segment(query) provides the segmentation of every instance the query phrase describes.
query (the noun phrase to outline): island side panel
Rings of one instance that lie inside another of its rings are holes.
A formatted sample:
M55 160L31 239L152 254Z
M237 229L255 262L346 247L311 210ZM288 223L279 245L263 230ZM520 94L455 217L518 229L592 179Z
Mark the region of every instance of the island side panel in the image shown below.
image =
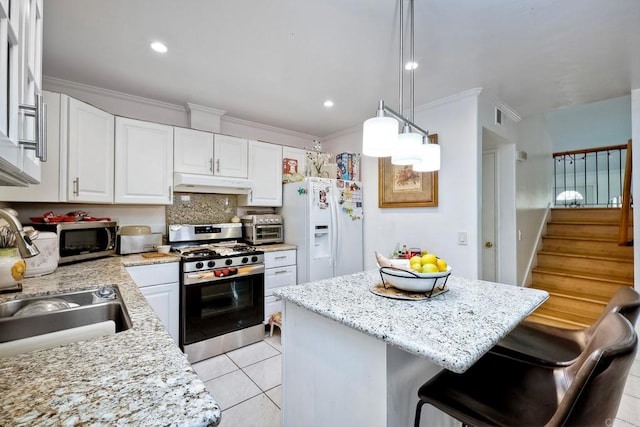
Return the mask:
M282 421L284 427L304 426L309 427L323 427L331 425L385 427L387 423L386 343L298 306L285 300L283 327Z
M418 401L418 389L428 380L440 372L443 368L421 357L409 353L391 345L387 345L387 426L413 426L416 406ZM423 405L420 426L425 427L431 426L446 427L459 427L460 422L434 407L429 405Z

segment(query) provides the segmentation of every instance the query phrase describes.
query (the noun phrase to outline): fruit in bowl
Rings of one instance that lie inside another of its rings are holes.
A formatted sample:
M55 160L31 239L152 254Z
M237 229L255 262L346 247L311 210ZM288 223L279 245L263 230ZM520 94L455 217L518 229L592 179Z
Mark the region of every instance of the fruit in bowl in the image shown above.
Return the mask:
M415 272L420 273L426 273L447 272L447 262L443 259L438 257L432 253L426 252L420 256L416 255L410 259L410 269Z

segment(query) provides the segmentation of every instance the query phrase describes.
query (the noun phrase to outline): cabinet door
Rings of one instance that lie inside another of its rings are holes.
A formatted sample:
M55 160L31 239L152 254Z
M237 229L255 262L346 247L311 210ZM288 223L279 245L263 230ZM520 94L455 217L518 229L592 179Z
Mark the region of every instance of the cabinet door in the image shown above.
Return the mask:
M73 98L63 96L63 102L66 102L68 111L67 142L67 200L77 202L113 203L114 193L114 116L104 111Z
M265 295L270 295L273 293L273 289L284 286L296 285L296 278L297 270L295 265L293 266L288 266L271 269L265 269L265 276L264 280L265 284Z
M179 313L179 283L173 283L154 285L140 288L141 293L144 295L147 301L169 333L175 342L179 342L178 332L179 328L179 321L178 317Z
M115 178L115 203L152 204L172 204L173 156L173 127L155 123L120 117L116 117Z
M247 149L248 143L246 139L239 138L225 135L216 134L214 137L214 175L219 176L247 178Z
M265 206L276 207L282 205L282 147L279 145L271 144L258 141L249 141L248 148L248 178L253 181L253 190L246 196L239 197L239 204L246 206Z
M61 98L61 94L45 91L43 91L44 102L47 107L47 123L46 128L48 152L48 161L41 164L41 180L40 184L27 187L4 187L0 193L0 200L4 201L39 202L62 202L66 201L66 187L61 186L60 142Z
M174 127L174 171L177 172L209 175L213 174L213 147L214 145L212 133L185 128Z

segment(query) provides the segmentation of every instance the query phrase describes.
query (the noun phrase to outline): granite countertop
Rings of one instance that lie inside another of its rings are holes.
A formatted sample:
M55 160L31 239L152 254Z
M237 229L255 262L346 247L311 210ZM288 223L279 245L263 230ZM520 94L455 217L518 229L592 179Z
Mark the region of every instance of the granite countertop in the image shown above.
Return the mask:
M296 250L297 246L289 244L284 243L280 243L278 244L268 244L256 246L256 248L265 252L272 252L290 250Z
M61 425L176 425L185 426L218 425L221 415L220 408L193 370L185 357L152 310L126 271L124 263L130 266L162 262L174 262L178 259L146 259L138 256L111 257L59 267L54 273L42 277L25 279L22 292L0 295L0 302L32 294L45 294L87 289L106 284L114 284L119 288L132 322L132 328L114 335L75 343L0 359L0 425L56 426Z
M426 300L412 301L387 298L373 294L368 288L382 281L377 269L350 275L294 286L274 289L274 295L400 348L408 352L425 358L438 365L457 373L464 372L530 313L548 298L548 293L540 290L450 276L447 283L449 291Z

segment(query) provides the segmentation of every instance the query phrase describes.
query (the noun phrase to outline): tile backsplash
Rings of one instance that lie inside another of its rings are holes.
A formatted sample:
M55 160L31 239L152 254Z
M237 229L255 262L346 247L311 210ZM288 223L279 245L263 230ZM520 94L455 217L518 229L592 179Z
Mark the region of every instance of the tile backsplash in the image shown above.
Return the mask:
M167 224L197 224L228 223L237 213L237 195L190 193L174 193L173 205L166 207L166 220Z

